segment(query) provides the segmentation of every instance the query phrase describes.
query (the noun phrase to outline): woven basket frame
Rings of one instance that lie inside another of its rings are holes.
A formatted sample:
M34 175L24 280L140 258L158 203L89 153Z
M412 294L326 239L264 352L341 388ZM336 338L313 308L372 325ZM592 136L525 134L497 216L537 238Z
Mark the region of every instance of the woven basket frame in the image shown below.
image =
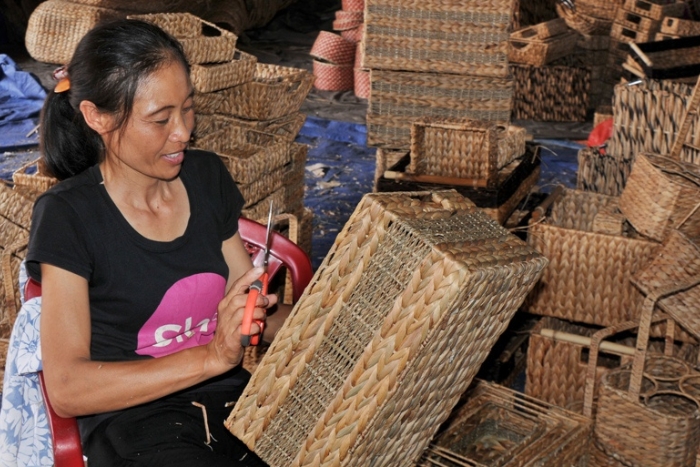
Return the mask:
M364 58L362 64L364 68L437 73L469 74L483 76L506 77L508 73L507 51L508 31L514 7L514 0L496 0L485 2L474 0L461 0L410 2L398 0L367 0L365 9Z
M456 222L455 226L469 218L478 232L477 224L499 229L457 193L366 194L256 372L227 423L229 429L266 458L270 465L307 465L320 454L320 465L367 465L369 457L375 459L376 465L395 465L398 456L408 461L419 456L432 435L466 387L487 351L494 334L502 332L502 323L495 324L490 312L483 310L494 295L482 289L487 283L499 282L505 264L483 271L484 276L474 283L468 272L458 266L461 261L474 261L472 267L479 268L480 259L460 249L472 243L455 242L451 249L457 262L448 266L448 270L436 272L445 258L418 238L402 240L411 230L423 231L418 226L431 219L427 227L446 230L444 222ZM466 311L451 315L455 319L433 316L434 330L421 309L425 306L409 299L422 281L415 274L429 273L431 277L443 277L443 272L451 283L462 282L454 291L435 285L441 292L442 309L459 308L465 292L481 311L475 314ZM504 262L511 264L515 284L500 307L504 313L523 298L515 298L537 277L545 260L516 241ZM458 329L470 333L479 329L480 339L466 336L464 342L474 342L452 354L451 336ZM378 267L389 256L403 256L401 271ZM276 407L274 416L258 412L259 401L266 400ZM439 402L428 395L426 378L441 388ZM380 336L392 336L399 327L408 339L404 344ZM283 441L274 432L283 430L289 435L290 418L298 429ZM484 247L499 257L505 251L485 239ZM385 368L379 380L370 376L378 363ZM401 424L397 421L411 412L415 424ZM367 405L360 402L366 393L377 403ZM414 398L421 392L425 403L415 405ZM404 217L420 230L407 229ZM393 434L386 431L388 427L403 427ZM429 345L420 335L430 333ZM406 280L415 284L404 291ZM449 367L449 372L428 370ZM391 310L385 318L378 310ZM413 323L406 329L401 323ZM510 235L501 240L511 242Z
M548 258L550 262L534 291L528 297L526 304L529 311L535 314L560 318L578 322L606 326L626 321L638 315L643 298L629 281L633 273L640 269L658 247L657 243L640 239L591 232L595 216L602 207L618 202L615 198L593 193L564 189L562 198L552 204L550 212L542 222L531 221L529 226L528 241L534 248Z

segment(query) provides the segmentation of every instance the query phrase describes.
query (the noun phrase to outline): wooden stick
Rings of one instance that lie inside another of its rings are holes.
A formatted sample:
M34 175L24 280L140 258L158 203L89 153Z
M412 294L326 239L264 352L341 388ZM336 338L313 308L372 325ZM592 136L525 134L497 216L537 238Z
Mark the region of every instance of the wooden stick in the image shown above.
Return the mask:
M554 329L543 329L539 332L540 335L560 341L586 346L590 346L592 340L588 337L552 330ZM604 341L600 345L600 351L609 353L633 356L635 352L635 348Z
M386 170L383 175L385 179L423 183L427 183L459 186L483 188L487 186L487 180L483 179L472 179L453 177L446 177L430 175L417 175L394 171Z
M653 63L651 59L640 49L636 43L630 41L629 45L630 47L639 57L647 66L652 67Z

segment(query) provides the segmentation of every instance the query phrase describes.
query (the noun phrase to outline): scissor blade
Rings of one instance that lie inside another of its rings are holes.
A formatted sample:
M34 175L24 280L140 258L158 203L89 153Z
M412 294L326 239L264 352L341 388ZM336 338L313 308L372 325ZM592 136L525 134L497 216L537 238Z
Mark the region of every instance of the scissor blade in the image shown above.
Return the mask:
M268 217L266 234L265 241L265 248L263 258L263 265L265 268L268 266L268 262L270 251L271 246L272 230L273 202L271 199Z

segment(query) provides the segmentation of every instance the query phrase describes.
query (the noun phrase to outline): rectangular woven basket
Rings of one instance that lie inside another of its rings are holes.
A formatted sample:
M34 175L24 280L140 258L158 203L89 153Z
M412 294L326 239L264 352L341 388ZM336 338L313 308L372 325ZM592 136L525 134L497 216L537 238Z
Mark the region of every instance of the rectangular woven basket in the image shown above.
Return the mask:
M366 0L364 23L365 29L363 40L364 50L362 68L438 73L468 74L484 76L504 77L508 75L507 49L508 45L508 30L513 16L514 0L495 0L488 2L476 0L429 0L422 2L407 2L400 0Z
M530 245L550 260L541 280L526 300L526 309L531 313L571 320L577 322L605 326L623 322L638 316L643 297L630 282L631 276L645 264L660 244L649 240L593 232L594 221L598 212L611 205L616 206L618 198L560 187L539 207L529 223L528 240Z
M250 81L254 75L257 58L253 55L236 50L233 60L224 63L204 64L192 64L190 68L190 75L193 86L196 91L206 93L220 90L231 87Z
M645 17L653 19L660 20L666 17L682 17L686 8L685 2L676 0L625 0L622 8L627 11Z
M535 36L529 39L523 39L518 36L517 30L509 39L508 56L508 62L537 66L543 66L563 57L574 53L579 35L576 31L569 31L553 36L546 37L541 39Z
M416 120L411 126L411 161L408 168L408 173L433 175L469 179L495 185L499 170L524 155L527 134L524 128L511 125L498 125L493 123L466 119L449 119L429 117Z
M272 466L369 466L407 465L418 458L471 381L497 337L501 334L546 264L547 260L502 228L456 192L365 194L273 343L226 422L226 427Z
M466 466L482 467L491 466L511 467L530 466L546 467L579 466L585 465L588 441L591 433L592 421L580 415L527 396L505 387L479 380L464 396L464 404L451 415L449 422L415 465L423 467Z
M210 133L221 129L232 124L239 126L246 127L266 133L272 134L280 137L287 141L292 142L296 137L304 124L306 117L302 112L295 112L285 116L271 120L260 121L258 120L247 120L223 114L213 114L197 113L195 118L196 124L196 128L195 132L198 138L204 137Z
M509 78L502 78L440 73L423 73L390 71L373 69L370 74L371 90L367 114L368 145L396 149L409 149L411 124L417 119L423 117L454 118L466 118L506 124L510 121L513 101L513 80Z

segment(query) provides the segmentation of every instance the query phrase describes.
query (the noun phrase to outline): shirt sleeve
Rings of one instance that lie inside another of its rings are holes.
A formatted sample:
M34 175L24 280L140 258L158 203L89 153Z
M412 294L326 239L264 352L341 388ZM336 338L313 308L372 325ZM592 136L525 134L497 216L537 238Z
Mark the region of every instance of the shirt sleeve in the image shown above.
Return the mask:
M33 210L28 249L26 260L28 275L36 280L41 281L40 264L45 263L64 269L90 280L93 261L89 249L89 240L84 227L77 214L69 204L58 195L47 193L39 198L36 202Z

